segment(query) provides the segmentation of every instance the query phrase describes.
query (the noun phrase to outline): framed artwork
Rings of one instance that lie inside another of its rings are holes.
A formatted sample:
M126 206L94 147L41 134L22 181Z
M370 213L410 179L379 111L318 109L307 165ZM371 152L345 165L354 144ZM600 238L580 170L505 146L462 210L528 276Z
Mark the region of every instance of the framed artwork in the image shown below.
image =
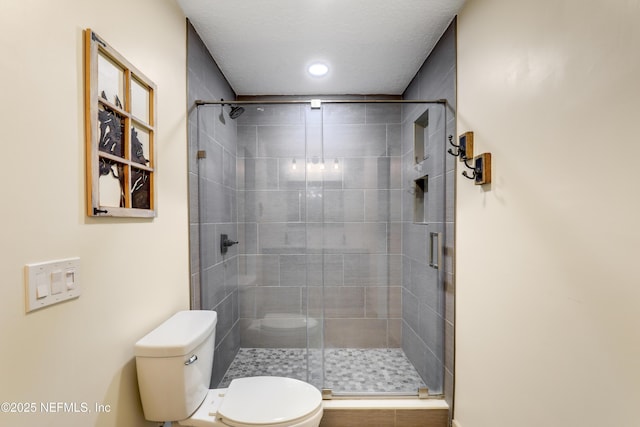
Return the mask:
M105 216L112 217L156 217L156 154L155 143L156 121L156 85L91 30L87 29L85 33L85 115L87 214L93 217Z

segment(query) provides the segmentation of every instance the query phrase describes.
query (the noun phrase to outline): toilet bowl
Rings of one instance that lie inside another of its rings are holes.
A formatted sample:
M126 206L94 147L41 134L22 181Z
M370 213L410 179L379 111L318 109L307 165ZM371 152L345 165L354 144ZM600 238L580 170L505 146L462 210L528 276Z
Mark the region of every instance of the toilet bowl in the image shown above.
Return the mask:
M135 344L136 365L141 398L145 419L158 422L175 421L180 425L196 427L258 427L317 427L323 414L321 393L313 386L297 379L264 376L233 379L228 388L208 390L213 363L217 315L214 311L194 310L178 312L144 337Z

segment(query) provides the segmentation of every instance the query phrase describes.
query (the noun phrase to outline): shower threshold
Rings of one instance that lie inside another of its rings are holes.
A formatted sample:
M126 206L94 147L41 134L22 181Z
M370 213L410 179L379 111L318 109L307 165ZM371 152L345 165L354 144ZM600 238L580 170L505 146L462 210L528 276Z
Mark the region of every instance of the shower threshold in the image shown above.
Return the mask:
M405 400L412 401L416 399L426 400L427 399L437 400L444 399L444 394L430 394L428 388L424 387L414 391L398 392L369 392L361 394L346 392L335 392L331 389L321 389L323 400L358 400L362 399L373 400Z

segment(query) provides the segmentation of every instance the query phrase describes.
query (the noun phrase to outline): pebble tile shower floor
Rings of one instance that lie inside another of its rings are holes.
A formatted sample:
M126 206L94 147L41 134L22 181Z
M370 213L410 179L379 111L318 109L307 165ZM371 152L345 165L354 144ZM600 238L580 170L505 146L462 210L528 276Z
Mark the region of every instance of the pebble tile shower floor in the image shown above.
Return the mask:
M416 393L419 387L426 387L414 367L401 349L358 349L342 348L342 349L325 349L325 379L323 387L337 392L356 393ZM310 382L314 384L320 384L322 368L321 351L315 350L280 348L241 348L219 385L220 389L228 386L233 378L264 375L289 377L307 381L307 356L309 360L311 377Z

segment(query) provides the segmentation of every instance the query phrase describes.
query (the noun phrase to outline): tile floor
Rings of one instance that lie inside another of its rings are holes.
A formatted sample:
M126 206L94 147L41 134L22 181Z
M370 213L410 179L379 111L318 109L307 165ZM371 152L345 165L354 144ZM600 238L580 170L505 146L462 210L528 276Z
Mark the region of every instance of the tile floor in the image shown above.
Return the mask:
M323 364L320 350L281 348L241 348L218 387L222 388L227 387L233 378L263 375L283 376L305 380L321 388L331 389L335 393L417 393L418 388L426 386L400 348L382 349L353 349L349 348L325 349L324 368L324 383L322 383Z

